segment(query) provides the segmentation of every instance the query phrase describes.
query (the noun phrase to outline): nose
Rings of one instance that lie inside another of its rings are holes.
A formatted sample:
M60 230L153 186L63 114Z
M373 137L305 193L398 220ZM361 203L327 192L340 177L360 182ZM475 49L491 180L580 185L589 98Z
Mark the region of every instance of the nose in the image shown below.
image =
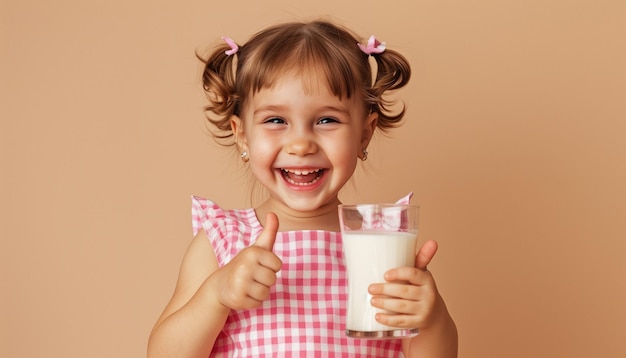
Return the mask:
M300 156L304 156L316 153L318 149L318 147L314 140L307 136L302 135L293 138L286 144L285 149L288 154Z

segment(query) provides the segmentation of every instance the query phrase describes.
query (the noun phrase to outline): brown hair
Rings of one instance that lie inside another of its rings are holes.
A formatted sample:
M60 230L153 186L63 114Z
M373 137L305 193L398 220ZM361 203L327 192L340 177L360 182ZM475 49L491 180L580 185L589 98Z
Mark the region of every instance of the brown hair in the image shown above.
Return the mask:
M231 49L227 44L219 45L205 60L198 56L205 64L203 76L203 86L209 103L205 108L208 121L222 133L213 133L217 138L224 139L233 135L230 125L230 116L239 115L248 95L253 94L264 88L269 88L282 75L288 72L300 74L314 71L325 75L326 82L331 92L340 98L350 98L354 95L361 96L367 112L378 112L378 127L384 131L399 124L405 112L404 105L398 113L393 113L388 109L394 103L383 98L387 91L397 89L406 85L410 77L411 70L407 60L396 51L387 49L382 53L372 55L377 63L377 74L372 84L372 71L368 55L362 52L357 45L358 40L350 31L326 21L315 21L304 23L289 23L277 25L266 29L256 34L246 43L240 46L236 55L226 55L225 51Z

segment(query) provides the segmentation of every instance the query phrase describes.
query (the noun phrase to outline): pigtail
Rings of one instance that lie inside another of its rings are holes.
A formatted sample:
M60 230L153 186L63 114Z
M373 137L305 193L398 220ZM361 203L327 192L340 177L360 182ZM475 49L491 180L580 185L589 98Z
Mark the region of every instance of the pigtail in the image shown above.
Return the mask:
M326 21L315 21L308 23L290 23L275 26L257 33L240 48L231 38L223 37L224 43L214 49L206 59L196 56L205 64L202 76L203 87L208 103L204 108L211 135L224 145L232 145L233 134L231 124L231 116L239 116L247 97L266 87L270 88L279 77L292 70L301 71L311 68L321 72L314 75L324 76L331 92L340 98L352 96L355 92L368 111L378 114L377 126L382 132L400 125L405 113L404 102L398 107L395 100L388 98L389 93L403 87L408 83L411 73L410 65L403 55L387 47L373 36L364 44L358 43L355 35Z
M226 54L232 48L226 45L221 45L214 50L206 60L197 54L198 59L205 64L202 79L205 95L209 103L204 109L208 122L217 128L219 132L213 132L215 139L225 139L233 136L230 120L231 116L239 114L239 98L235 91L236 69L236 60L234 54Z
M402 119L405 113L405 107L403 103L401 110L394 115L390 107L394 105L395 101L386 99L384 95L390 91L402 88L408 83L411 73L410 65L404 56L393 50L387 49L383 52L378 54L372 55L377 64L376 77L370 90L370 94L373 101L372 110L378 113L378 126L382 131L399 126Z

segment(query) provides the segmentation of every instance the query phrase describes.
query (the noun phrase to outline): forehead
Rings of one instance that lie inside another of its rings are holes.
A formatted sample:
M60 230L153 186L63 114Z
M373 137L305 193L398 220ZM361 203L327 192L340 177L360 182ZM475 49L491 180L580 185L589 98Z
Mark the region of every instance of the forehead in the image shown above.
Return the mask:
M369 75L364 74L369 68L363 65L359 59L348 56L343 52L338 50L334 51L318 44L312 45L304 41L290 46L263 48L257 50L253 49L243 57L238 66L237 92L242 94L251 89L255 92L265 88L271 88L278 79L286 75L294 75L302 77L314 88L321 80L336 95L350 97L358 95L359 90L369 85L368 81Z
M305 89L313 91L323 87L339 97L350 97L354 95L356 84L348 79L352 77L350 74L342 73L324 60L318 61L311 59L295 59L292 61L288 61L279 65L270 67L256 75L256 78L252 87L255 91L264 88L272 88L278 82L285 79L296 79L302 82Z
M331 96L336 97L341 100L347 97L346 93L336 91L323 71L315 66L301 66L303 67L293 68L288 72L277 74L260 89L274 89L283 86L289 85L293 87L298 86L306 95L313 96Z
M328 68L328 64L299 62L298 64L289 64L281 69L269 70L257 77L254 85L249 87L247 93L243 96L249 98L261 91L269 89L271 90L289 83L291 84L298 83L300 88L306 95L313 96L331 96L336 98L341 101L346 100L356 105L360 104L365 106L365 97L361 95L362 91L355 84L345 80L348 76L335 73Z
M255 92L250 91L244 107L243 116L252 115L263 109L271 109L300 112L308 112L315 113L319 111L331 110L348 114L352 116L359 117L365 113L365 107L362 99L355 96L348 98L339 96L333 93L324 79L314 75L308 74L289 73L277 78L271 84Z

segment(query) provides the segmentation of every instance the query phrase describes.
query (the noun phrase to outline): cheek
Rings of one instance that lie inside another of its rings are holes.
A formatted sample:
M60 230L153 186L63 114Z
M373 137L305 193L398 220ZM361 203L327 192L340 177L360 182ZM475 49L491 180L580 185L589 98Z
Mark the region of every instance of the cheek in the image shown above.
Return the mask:
M356 167L358 156L358 145L356 145L351 141L346 141L342 142L338 141L329 149L328 154L332 157L331 161L335 162L335 165L340 167L352 173Z
M360 142L356 135L351 135L349 136L345 136L342 138L337 138L327 143L329 150L336 155L346 158L352 158L357 156L360 146Z
M271 141L253 141L248 143L249 152L252 160L253 155L258 161L266 161L274 157L277 150L275 145L272 145Z
M258 177L260 176L267 175L267 171L272 168L277 152L277 147L271 143L273 141L248 141L248 150L250 159L249 164L253 174Z
M272 145L275 141L270 140L268 136L264 133L259 131L255 131L254 128L249 127L247 128L251 128L246 134L246 140L248 148L250 153L254 153L262 155L267 152L272 150L273 146Z

